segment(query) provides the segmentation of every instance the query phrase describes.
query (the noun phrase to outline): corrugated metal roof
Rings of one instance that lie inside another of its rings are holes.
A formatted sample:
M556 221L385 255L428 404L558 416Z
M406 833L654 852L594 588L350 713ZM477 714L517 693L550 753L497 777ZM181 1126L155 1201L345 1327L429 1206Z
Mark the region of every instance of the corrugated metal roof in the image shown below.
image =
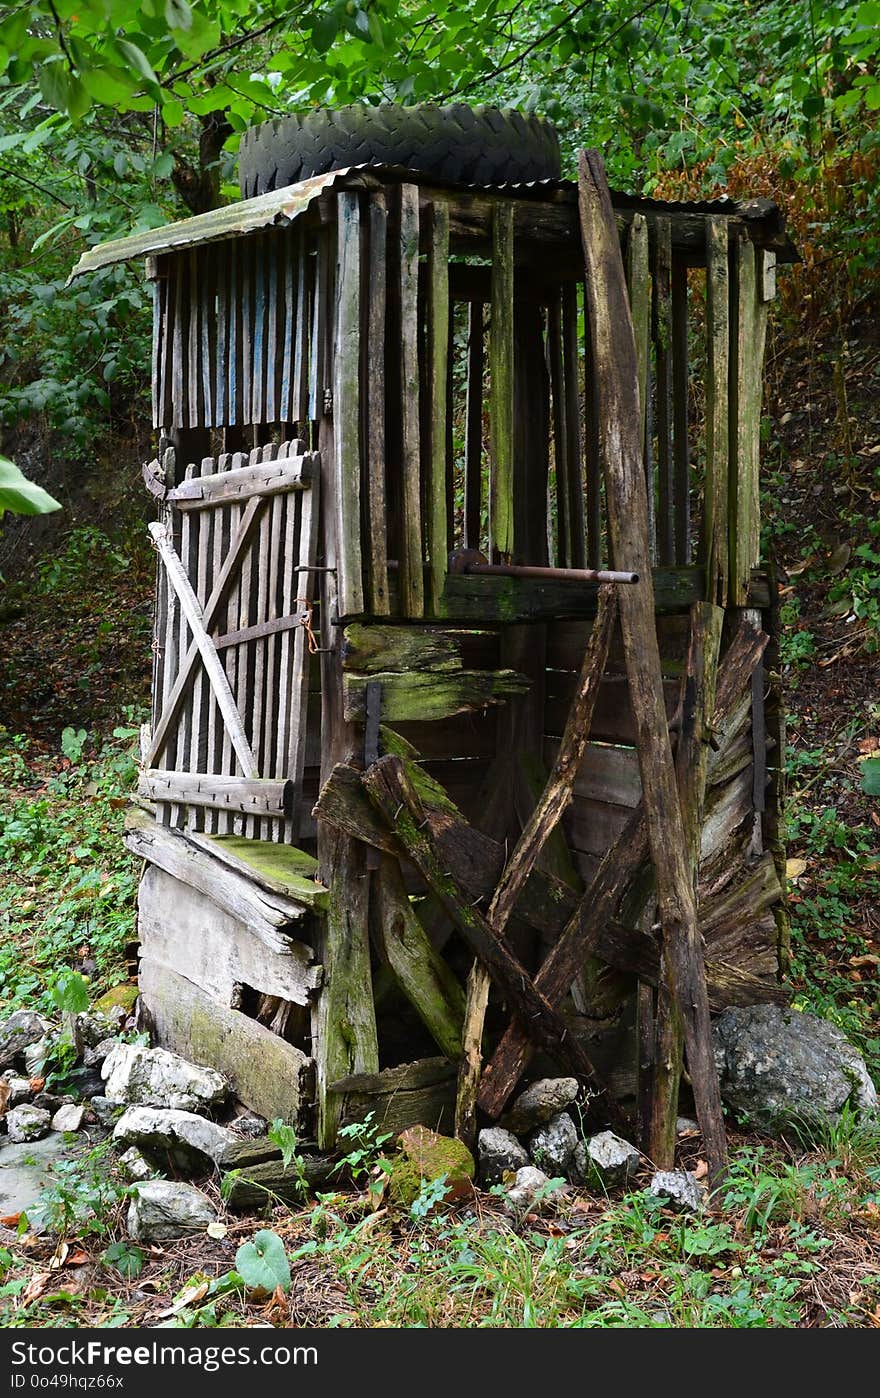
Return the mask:
M82 255L68 280L113 264L253 233L270 227L286 225L302 215L317 198L339 185L350 186L359 184L367 173L375 177L406 177L414 183L536 198L552 193L567 192L576 200L578 186L575 180L557 179L487 186L465 185L401 167L369 164L340 168L266 194L235 202L216 210L97 245ZM778 229L785 244L784 221L775 203L762 199L739 203L726 196L712 201L677 202L626 195L612 190L612 201L617 211L632 210L674 213L718 213L767 223Z

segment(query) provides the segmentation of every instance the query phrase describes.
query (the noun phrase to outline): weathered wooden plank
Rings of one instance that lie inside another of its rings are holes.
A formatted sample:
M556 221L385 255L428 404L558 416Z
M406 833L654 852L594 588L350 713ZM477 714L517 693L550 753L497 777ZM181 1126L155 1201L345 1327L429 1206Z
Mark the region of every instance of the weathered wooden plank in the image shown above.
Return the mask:
M304 1125L311 1102L311 1060L298 1048L239 1011L217 1003L187 979L143 957L140 966L139 984L144 1004L154 1026L158 1043L197 1063L209 1063L226 1076L235 1095L256 1112L271 1120L279 1117L298 1128Z
M730 541L729 546L730 604L747 606L751 571L758 563L760 543L760 507L759 484L760 430L762 391L762 371L768 307L759 295L757 260L761 254L749 241L737 238L731 247L734 273L732 290L736 300L736 312L731 333L731 346L735 356L730 375L731 395L729 418L730 445L729 478Z
M647 423L648 373L650 353L652 286L648 230L647 222L643 214L635 213L630 227L627 246L627 282L636 349L638 385L643 443ZM649 498L653 496L653 486L648 489Z
M213 838L196 832L171 830L156 823L145 810L134 807L127 813L125 839L127 846L134 854L183 883L227 912L258 938L273 952L284 952L289 935L300 935L308 904L294 894L278 889L267 890L256 883L244 868L234 867L216 853L210 843Z
M706 567L708 598L724 603L727 595L728 563L728 473L729 451L728 388L729 362L729 271L728 226L724 218L707 218L706 223L707 265L706 298L706 403L705 417L706 461L704 483L703 521L700 556Z
M474 574L448 574L444 591L445 616L450 619L485 623L551 620L566 617L591 617L595 615L598 584ZM654 600L657 614L686 611L694 600L701 600L704 582L701 569L663 568L654 571Z
M479 630L450 629L434 625L410 626L354 623L345 627L342 651L343 669L369 674L417 668L434 672L451 672L461 670L465 663L465 652L471 650L474 642L485 640L491 644L495 643L491 633Z
M385 368L387 301L387 261L386 254L388 215L385 194L378 191L371 194L369 201L369 261L367 295L367 361L369 368L367 379L367 496L369 525L368 534L369 561L368 566L369 608L374 615L389 615L386 479L386 379Z
M360 368L361 346L361 225L359 195L353 192L343 192L337 198L336 317L334 341L334 378L333 387L337 524L337 581L341 616L356 615L364 611L363 565L360 530L361 520Z
M235 1008L243 986L304 1006L310 1003L322 982L322 970L309 946L288 936L276 935L274 947L254 935L248 924L183 877L172 875L157 865L149 863L138 889L138 931L140 954L186 978L220 1003Z
M401 421L401 468L399 610L404 617L418 617L424 614L424 597L420 453L418 325L419 194L417 186L406 184L400 187L398 270L399 276L398 288L401 341L400 347Z
M688 296L687 265L679 259L672 263L671 304L673 434L673 510L675 562L683 566L690 562L690 453L688 433L689 427L688 332Z
M146 799L158 802L172 801L199 806L212 806L253 816L282 815L289 812L293 798L293 784L288 781L274 781L248 777L220 777L202 774L149 768L141 772L138 782L138 793Z
M513 316L514 265L514 229L512 204L499 204L494 208L492 226L491 322L489 345L490 382L490 534L492 562L509 561L514 549L513 470L513 416L514 369Z
M382 717L384 722L392 723L417 719L435 721L456 714L482 708L489 704L503 703L512 696L527 692L530 682L517 672L504 670L480 671L462 669L452 673L439 671L435 673L382 671L367 675L346 673L343 684L346 721L363 721L365 714L366 691L369 683L375 681L382 685Z
M599 569L602 565L603 547L602 472L600 455L601 447L598 394L590 333L589 318L584 315L584 396L586 495L587 567Z
M484 316L482 300L472 300L468 309L465 474L464 529L464 548L480 549L482 540L481 508L482 504L483 413L484 349Z
M311 325L310 310L313 293L313 278L315 259L310 256L306 231L300 227L291 260L291 271L297 284L293 299L295 304L295 322L291 321L291 336L294 342L293 364L291 390L292 394L290 410L291 419L305 428L309 418L310 350Z
M270 496L283 491L307 489L320 464L314 453L304 452L302 442L292 442L287 448L298 448L296 455L258 463L187 481L167 493L167 499L181 510L212 508L221 503L229 501L243 502L255 496Z
M430 941L408 897L397 860L385 855L371 885L375 893L375 908L371 908L371 928L373 941L380 958L390 969L397 984L413 1006L443 1054L454 1063L460 1055L465 1000L463 991L453 972Z
M562 323L565 417L566 421L565 446L567 461L565 476L565 486L568 491L567 517L570 524L571 552L569 566L582 569L586 563L586 553L582 438L580 416L580 404L577 285L568 281L562 288Z
M298 806L295 819L286 829L285 836L289 841L305 834L309 807L303 797L303 778L310 706L309 685L310 652L305 629L299 629L294 636L289 691L289 708L285 708L283 732L281 736L280 757L277 775L285 773L294 784ZM315 565L317 561L319 514L319 477L314 488L303 498L300 512L297 601L307 610L311 608L315 594Z
M426 532L430 585L430 609L436 615L442 614L444 585L447 568L448 542L447 483L447 405L449 326L449 213L446 201L436 201L432 208L430 226L430 243L428 267L428 311L427 345L429 388L429 440L427 449L426 512Z
M265 422L272 424L282 420L280 408L280 380L287 337L284 326L283 275L279 279L279 265L282 254L282 243L278 234L274 233L267 239L266 250L267 264L264 275L264 292L266 299L265 399L264 408Z
M346 1176L334 1156L319 1152L298 1141L296 1162L286 1167L282 1163L280 1151L275 1152L277 1159L238 1162L234 1161L224 1167L224 1181L223 1196L226 1207L234 1212L260 1214L266 1207L280 1201L292 1205L303 1205L307 1191L338 1188ZM252 1154L258 1145L262 1151L268 1149L263 1142L246 1142Z
M212 696L204 671L197 671L193 683L191 718L191 736L189 769L193 771L208 771L208 710L212 705ZM194 551L196 556L195 581L195 594L201 606L207 598L209 587L209 560L212 556L213 534L214 525L221 526L219 516L216 520L204 515L198 522L194 531L196 535ZM209 477L215 466L214 458L208 457L201 461L201 478Z
M445 1058L422 1060L373 1073L352 1075L333 1084L332 1090L340 1099L340 1125L364 1121L369 1116L373 1125L385 1132L396 1134L415 1124L426 1124L443 1133L452 1130L455 1089L455 1069Z
M317 879L317 859L305 851L289 845L249 839L231 834L202 835L197 832L187 832L187 838L196 848L205 850L213 857L262 887L289 897L309 909L320 911L327 906L327 890Z
M727 1150L717 1072L714 1061L705 974L685 830L680 809L666 719L651 585L636 354L616 227L602 161L597 152L582 152L579 161L579 200L587 275L589 310L600 385L606 497L614 561L640 573L641 584L620 591L620 611L633 703L639 727L639 754L645 815L654 865L665 952L669 959L671 980L684 1025L689 1070L712 1178L717 1181L726 1170Z
M547 342L549 374L551 387L556 520L554 539L556 566L563 567L571 566L572 545L569 506L571 493L568 482L569 456L567 441L567 426L563 348L561 293L557 293L549 301Z
M672 318L671 295L672 261L670 220L663 216L657 219L655 233L653 289L653 332L656 360L655 391L656 395L657 475L658 479L656 532L658 561L661 565L675 562L674 515L674 490L672 444Z

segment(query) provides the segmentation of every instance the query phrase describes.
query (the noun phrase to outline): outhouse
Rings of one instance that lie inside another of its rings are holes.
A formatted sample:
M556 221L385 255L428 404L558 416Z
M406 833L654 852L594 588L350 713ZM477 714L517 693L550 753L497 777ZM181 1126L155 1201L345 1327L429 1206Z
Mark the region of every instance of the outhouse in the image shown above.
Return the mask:
M142 471L156 506L157 583L152 718L143 735L141 776L126 838L144 862L138 909L141 997L158 1042L222 1070L247 1105L331 1147L340 1124L371 1113L394 1130L415 1121L449 1130L454 1114L473 952L439 880L484 914L557 754L595 617L602 571L611 569L576 183L561 179L473 188L410 169L368 165L334 170L85 253L76 274L122 260L144 259L154 298L152 385L156 456ZM774 673L775 586L759 550L759 436L763 346L777 263L793 256L777 209L766 201L675 203L613 195L637 348L657 630L669 720L676 726L694 604L706 599L725 609L721 667L744 617L771 638L762 658L733 673L713 726L699 864L699 911L712 1007L777 997L785 953L779 830L781 711ZM635 722L618 632L613 632L572 798L514 907L505 943L536 984L610 853L624 848L641 798ZM637 1007L659 979L650 861L644 859L566 984L546 993L572 1041L585 1045L619 1100L637 1093ZM555 1066L547 1036L506 1059L506 1087L492 1090L493 1057L510 1033L511 1003L493 981L476 1052L486 1065L477 1106L487 1121L501 1112L522 1072ZM375 773L391 755L418 810L418 859L377 805Z

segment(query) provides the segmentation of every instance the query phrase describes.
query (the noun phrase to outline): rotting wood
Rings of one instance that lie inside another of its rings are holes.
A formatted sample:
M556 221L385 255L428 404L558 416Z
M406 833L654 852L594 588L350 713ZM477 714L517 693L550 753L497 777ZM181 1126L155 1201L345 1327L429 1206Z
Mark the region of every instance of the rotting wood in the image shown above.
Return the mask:
M447 568L448 539L447 488L447 409L449 322L449 211L446 201L436 201L432 208L430 222L430 249L428 267L428 328L427 332L429 419L426 483L426 533L430 586L430 608L434 615L442 615L444 582Z
M295 1163L285 1167L277 1151L277 1159L241 1163L233 1162L225 1164L223 1170L223 1197L227 1208L234 1212L256 1214L279 1201L293 1206L304 1203L310 1191L339 1186L345 1179L345 1172L336 1158L306 1143L298 1142Z
M365 714L365 697L368 683L379 682L382 686L382 719L389 723L418 719L436 721L459 713L479 710L488 705L502 703L511 696L525 693L529 686L528 679L514 671L473 671L464 669L455 672L379 671L368 676L347 672L343 678L344 714L347 721L362 721Z
M555 906L565 903L565 926L554 928L558 935L537 975L536 984L552 1003L559 1003L568 991L586 955L597 949L598 940L606 924L613 918L627 889L638 877L650 852L643 809L640 804L633 812L618 840L605 854L586 893L572 913L572 893L561 884L562 895ZM492 1117L500 1114L532 1053L527 1037L516 1023L508 1028L484 1073L478 1100L481 1107ZM747 624L740 625L721 664L712 727L721 733L738 700L741 688L766 644L767 637Z
M672 321L671 294L672 260L670 220L662 215L656 220L655 229L653 273L653 333L655 348L655 398L656 402L655 425L657 440L657 501L656 524L657 558L661 565L672 565L675 559L673 514L674 510L674 492L672 446Z
M481 505L482 483L483 431L484 326L483 304L480 300L470 301L468 310L467 374L465 464L464 543L465 548L478 549L481 544Z
M579 161L579 197L592 335L600 393L607 508L614 560L646 575L641 586L622 590L619 601L627 664L639 734L638 744L646 820L656 873L659 910L672 983L683 1020L689 1071L712 1180L721 1180L727 1167L727 1148L717 1071L714 1061L705 974L687 846L668 735L650 575L636 355L617 232L602 161L597 152L582 152Z
M672 326L673 452L673 503L675 562L681 565L690 562L690 452L688 432L689 407L688 350L688 286L686 265L679 259L672 263Z
M514 360L513 337L514 239L513 206L509 203L499 203L494 209L492 227L491 321L489 343L490 389L490 534L492 561L507 561L514 550L513 471L513 424Z
M369 553L368 579L370 607L373 616L389 615L386 480L386 377L385 366L387 298L386 275L387 261L386 252L388 217L385 194L378 190L369 197L369 263L367 287L367 360L369 367L367 382L367 497L369 517L368 541Z
M342 654L343 669L368 675L412 669L435 672L458 672L464 668L463 648L475 641L492 640L492 633L478 629L447 628L428 625L414 626L352 623L345 627Z
M460 1051L465 1000L463 991L453 972L431 944L407 895L397 861L385 854L372 884L371 925L373 942L382 961L390 968L395 980L414 1008L444 1055L451 1061L457 1061Z
M138 793L147 800L158 802L175 802L183 805L210 806L255 817L284 815L290 811L294 796L293 782L265 780L259 778L219 777L203 774L148 768L141 772L138 781Z
M706 595L709 600L724 604L727 599L728 571L728 472L729 450L728 395L729 352L729 306L728 228L724 218L708 218L706 222L707 257L706 306L706 379L705 442L706 462L704 478L703 519L700 554L706 570Z
M312 1061L299 1049L241 1012L220 1004L182 976L144 957L140 962L139 983L144 1004L154 1023L158 1043L197 1063L209 1063L227 1077L233 1092L256 1112L270 1119L279 1118L300 1129L311 1105Z
M400 613L406 617L421 617L424 612L424 596L420 454L418 330L419 195L417 185L403 184L400 189L398 266L399 270L398 295L401 324L400 366L401 468L399 604Z
M762 367L769 305L759 297L757 260L762 255L748 240L735 238L732 245L733 280L732 292L735 302L731 339L734 355L730 378L732 392L729 413L730 452L729 485L729 604L748 606L748 588L751 569L758 563L760 527L759 474Z
M385 757L364 774L362 781L369 797L399 839L409 857L441 901L475 955L483 962L519 1019L528 1029L529 1036L598 1095L612 1122L623 1128L621 1113L583 1047L573 1040L562 1018L536 989L529 975L474 906L455 875L441 867L435 846L424 829L425 812L399 758Z
M266 497L293 490L305 490L320 464L312 453L306 452L301 442L292 442L284 445L291 451L291 456L266 462L193 478L166 492L166 499L180 510L201 510L232 501L242 502L256 496Z
M291 845L252 840L232 834L202 834L198 832L186 832L186 838L196 846L264 888L280 893L313 910L320 911L326 907L328 892L317 879L317 861L314 856Z
M706 786L711 719L714 712L721 633L724 617L724 610L707 603L694 605L691 616L691 636L682 695L680 732L675 756L675 770L693 889L697 888ZM674 1163L679 1087L683 1061L683 1025L677 1001L674 970L669 948L664 945L656 1011L656 1036L650 1133L647 1145L650 1156L658 1169L671 1169Z
M333 396L337 526L337 572L338 602L341 616L355 615L364 612L364 598L361 538L360 385L361 344L360 336L361 314L361 225L358 193L339 193L337 205L338 244L337 250Z
M570 567L585 568L586 555L583 465L583 448L580 415L578 320L577 286L573 283L564 283L562 290L562 338L565 415L565 448L567 459L564 484L568 492L567 514L570 532Z
M425 1124L443 1133L451 1129L455 1086L455 1068L444 1058L428 1058L390 1068L371 1074L355 1074L331 1084L331 1090L340 1102L340 1125L364 1121L369 1114L373 1127L395 1134L414 1124Z

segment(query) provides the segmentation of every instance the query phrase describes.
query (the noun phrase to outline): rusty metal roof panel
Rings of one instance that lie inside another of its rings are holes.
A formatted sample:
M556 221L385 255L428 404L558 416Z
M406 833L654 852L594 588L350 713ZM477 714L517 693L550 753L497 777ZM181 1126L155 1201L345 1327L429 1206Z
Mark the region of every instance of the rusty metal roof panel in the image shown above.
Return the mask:
M168 253L234 237L244 236L275 226L285 226L304 214L316 199L335 188L363 184L367 175L376 179L405 177L414 183L530 198L565 192L576 202L578 182L560 178L522 183L505 183L489 186L463 185L421 172L394 166L370 164L339 168L283 188L156 228L100 244L83 253L69 280L115 263ZM617 212L641 210L647 213L690 214L721 214L773 224L784 237L784 221L776 205L765 199L741 202L725 197L714 200L685 202L656 200L612 191L612 201ZM780 260L796 260L792 257L783 256Z

